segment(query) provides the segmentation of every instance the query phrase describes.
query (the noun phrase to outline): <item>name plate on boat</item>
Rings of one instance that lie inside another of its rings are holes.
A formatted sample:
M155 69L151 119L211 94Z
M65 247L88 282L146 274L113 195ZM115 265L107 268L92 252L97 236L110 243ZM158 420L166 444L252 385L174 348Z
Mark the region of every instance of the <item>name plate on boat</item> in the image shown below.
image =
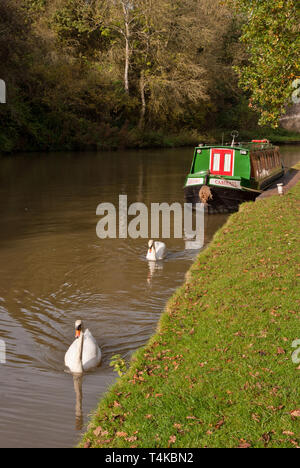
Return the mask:
M187 182L186 186L203 185L204 183L204 179L202 178L189 178Z
M210 180L210 184L212 185L226 187L230 188L241 189L241 185L240 181L231 180L219 179L211 178Z

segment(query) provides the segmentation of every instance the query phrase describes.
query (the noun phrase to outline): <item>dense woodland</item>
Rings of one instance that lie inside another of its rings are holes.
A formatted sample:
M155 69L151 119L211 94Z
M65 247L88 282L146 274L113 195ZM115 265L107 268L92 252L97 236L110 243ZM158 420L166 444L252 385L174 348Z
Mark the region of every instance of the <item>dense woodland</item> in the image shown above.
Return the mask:
M0 0L0 77L6 81L8 90L8 103L0 107L0 147L2 151L135 147L191 143L202 135L211 135L232 129L247 130L256 129L259 117L262 124L276 125L291 89L292 80L297 74L297 7L297 0L272 0L273 10L269 0L251 2L253 10L249 12L249 1L191 0ZM275 95L272 90L262 91L267 86L261 76L266 76L270 87L275 74L281 84L275 85L278 92L274 101L269 97ZM261 44L270 48L267 64L260 60L257 51ZM272 21L261 20L267 8ZM290 62L288 68L283 62L284 57ZM253 12L257 6L257 17Z

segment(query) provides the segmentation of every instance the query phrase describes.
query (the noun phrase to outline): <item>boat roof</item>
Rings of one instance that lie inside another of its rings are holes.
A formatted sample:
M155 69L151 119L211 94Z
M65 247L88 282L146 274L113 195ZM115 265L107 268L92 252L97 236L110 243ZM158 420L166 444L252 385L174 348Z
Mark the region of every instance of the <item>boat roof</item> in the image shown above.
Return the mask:
M277 147L267 140L254 140L250 142L238 142L233 145L229 144L223 145L225 144L199 144L199 146L195 149L209 149L214 148L227 149L248 150L259 150L274 149Z

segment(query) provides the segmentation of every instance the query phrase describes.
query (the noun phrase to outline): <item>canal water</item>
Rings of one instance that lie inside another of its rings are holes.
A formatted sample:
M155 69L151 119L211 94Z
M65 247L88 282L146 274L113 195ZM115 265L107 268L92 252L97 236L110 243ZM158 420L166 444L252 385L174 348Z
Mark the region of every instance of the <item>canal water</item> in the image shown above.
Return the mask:
M155 330L159 318L169 297L183 283L185 274L199 251L188 249L183 239L168 239L168 258L154 270L145 259L147 241L142 239L100 240L96 235L97 216L96 209L100 203L111 202L117 207L119 194L128 195L128 203L142 202L149 206L153 202L183 202L183 182L191 163L192 149L176 149L104 153L30 154L0 159L0 345L6 344L6 364L0 364L0 447L71 447L77 443L81 433L76 425L75 408L76 401L72 376L64 372L64 354L74 338L74 321L80 318L89 327L103 351L103 362L100 368L83 378L83 420L87 424L88 416L116 377L109 364L113 354L120 354L127 360L137 348L146 343ZM211 240L215 232L227 219L227 215L211 215L205 221L205 245ZM292 165L300 159L300 148L287 147L283 149L286 165Z

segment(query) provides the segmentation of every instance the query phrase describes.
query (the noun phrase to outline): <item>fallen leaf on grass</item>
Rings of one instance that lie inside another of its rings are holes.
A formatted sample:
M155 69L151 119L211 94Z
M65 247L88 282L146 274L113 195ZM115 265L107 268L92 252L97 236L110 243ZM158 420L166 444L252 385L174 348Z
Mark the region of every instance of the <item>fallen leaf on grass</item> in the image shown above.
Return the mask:
M260 422L260 417L258 415L253 413L252 415L252 419L257 422Z
M274 412L280 411L284 409L286 407L283 405L279 405L278 407L270 406L266 407L269 409L273 411Z
M129 435L125 432L117 432L116 435L118 437L126 437Z
M294 433L290 431L283 431L283 434L286 435L290 436L294 436Z
M215 427L217 430L221 428L224 424L225 423L225 419L220 420L218 423L217 423Z
M97 429L93 431L95 432L93 432L96 437L98 437L102 432L102 426L101 428L100 426L96 428Z
M106 445L110 444L113 440L113 438L108 439L99 441L98 440L98 445Z
M286 354L285 350L283 348L279 347L277 349L277 355L279 355Z
M261 439L265 442L265 446L268 445L271 440L271 437L269 433L264 433L266 434L263 434Z
M182 424L175 423L173 427L176 429L180 429L179 430L182 428Z
M247 448L251 448L251 444L246 441L247 440L241 439L240 442L240 446L239 444L238 448L243 448L243 449Z
M174 444L176 441L176 436L174 435L172 436L171 436L169 440L168 447L170 447L170 445Z
M296 410L295 410L290 413L293 419L294 418L300 418L300 409Z

